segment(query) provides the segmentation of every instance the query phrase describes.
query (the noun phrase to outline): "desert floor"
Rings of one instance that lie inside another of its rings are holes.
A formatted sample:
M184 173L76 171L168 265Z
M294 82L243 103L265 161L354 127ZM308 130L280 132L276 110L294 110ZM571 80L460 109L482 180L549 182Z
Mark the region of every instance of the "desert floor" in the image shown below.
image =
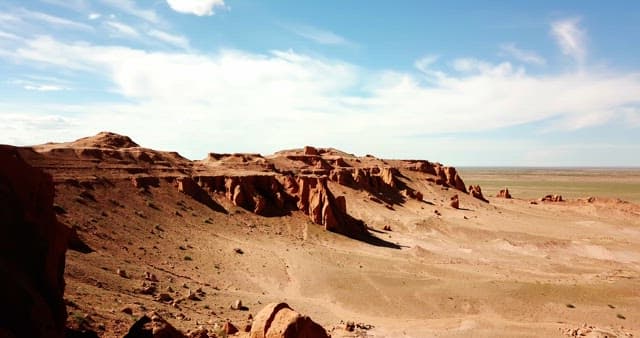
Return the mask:
M268 302L283 301L328 328L333 337L556 337L579 328L590 336L640 336L640 205L606 199L530 204L530 200L552 192L568 197L613 196L638 201L640 177L639 171L604 171L573 174L560 171L506 174L489 170L461 171L467 184L481 183L490 204L462 195L460 211L448 206L448 197L456 192L425 187L424 203L413 200L392 209L382 208L362 193L332 184L331 189L347 196L349 214L365 220L380 242L366 243L325 231L297 212L285 217L261 217L221 201L229 213L216 212L182 194L164 182L144 193L125 183L94 187L87 196L83 187L57 186L56 204L66 211L59 220L77 227L81 238L95 251L91 253L68 252L66 273L68 310L71 324L89 326L105 337L121 337L140 314L153 309L184 331L201 326L212 328L228 319L240 328ZM185 299L175 307L136 291L143 285L146 271L157 276L159 288L176 300L199 288L203 291L196 300ZM346 333L342 323L350 320L374 327ZM491 198L504 185L509 187L515 199ZM239 298L248 309L239 312L228 307ZM118 276L117 269L126 271L127 278ZM391 231L382 231L384 225L391 225ZM121 312L130 307L132 314Z

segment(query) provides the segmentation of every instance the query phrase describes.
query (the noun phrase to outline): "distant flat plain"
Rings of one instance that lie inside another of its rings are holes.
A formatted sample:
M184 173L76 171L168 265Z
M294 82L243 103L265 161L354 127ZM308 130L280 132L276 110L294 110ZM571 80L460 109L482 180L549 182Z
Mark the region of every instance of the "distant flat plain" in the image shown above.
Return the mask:
M548 194L559 194L566 198L574 199L594 196L616 198L637 203L640 203L640 168L538 168L516 167L461 167L459 172L467 185L476 184L480 185L485 196L494 196L501 189L507 187L514 198L531 199L536 199Z

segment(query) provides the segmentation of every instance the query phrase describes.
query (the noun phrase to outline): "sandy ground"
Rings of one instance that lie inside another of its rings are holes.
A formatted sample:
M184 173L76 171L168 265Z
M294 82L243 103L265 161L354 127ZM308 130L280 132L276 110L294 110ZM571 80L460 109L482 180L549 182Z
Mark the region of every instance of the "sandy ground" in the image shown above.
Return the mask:
M326 232L297 212L285 217L263 218L219 200L230 213L214 212L164 183L144 193L125 183L91 189L95 201L77 197L86 189L59 184L56 202L67 211L59 219L78 228L80 235L95 252L85 254L69 251L66 273L70 320L94 328L104 337L121 337L139 314L154 309L184 331L201 326L210 328L228 319L240 327L266 303L283 300L329 329L333 337L460 337L564 336L569 329L588 327L589 335L614 337L640 333L640 206L609 201L529 204L529 200L490 199L489 205L463 195L459 211L446 206L452 191L424 185L425 202L409 201L390 210L368 199L364 192L331 186L347 196L349 213L366 221L375 235L395 245L377 246ZM177 299L200 287L205 293L197 300L183 300L176 308L135 291L144 283L145 271L157 275L159 288ZM373 325L371 329L353 333L343 331L343 320ZM236 299L241 299L248 311L228 309ZM126 270L127 278L118 276L116 269ZM121 312L126 306L132 309L133 315ZM391 231L382 231L383 225L391 225Z
M346 197L348 214L365 222L376 239L364 242L326 231L298 210L281 217L262 217L235 206L221 194L210 196L221 206L212 209L179 192L174 183L175 175L189 172L193 166L208 171L273 170L273 165L293 165L296 171L305 167L281 154L270 159L254 155L212 156L194 165L174 153L138 148L126 137L104 133L72 143L39 145L44 157L25 148L24 157L53 174L56 185L55 201L60 221L74 228L93 252L68 251L65 275L69 325L93 329L102 337L122 337L141 314L154 310L185 332L202 326L211 330L229 320L243 330L249 318L270 302L287 302L292 308L315 319L335 337L555 337L580 334L593 337L622 337L640 334L640 205L607 198L531 204L531 198L550 193L565 194L564 185L580 186L580 198L599 194L603 189L589 190L603 178L617 184L609 193L633 191L638 178L635 172L602 172L598 175L552 171L513 175L490 173L462 174L468 185L484 179L490 184L483 187L490 204L433 183L422 172L407 170L398 173L400 183L422 193L423 201L397 196L384 203L365 191L328 182L332 194ZM353 166L398 164L370 157L356 158L332 149L332 156L345 156ZM143 189L132 185L131 175L143 172L159 178L159 185ZM515 199L491 198L505 182L523 182L512 190ZM152 283L147 279L157 279L155 296L140 291ZM453 194L460 195L460 210L448 206ZM344 331L346 321L362 324L355 332ZM229 309L236 300L242 300L244 310ZM124 152L103 146L130 147ZM166 301L157 299L164 292Z

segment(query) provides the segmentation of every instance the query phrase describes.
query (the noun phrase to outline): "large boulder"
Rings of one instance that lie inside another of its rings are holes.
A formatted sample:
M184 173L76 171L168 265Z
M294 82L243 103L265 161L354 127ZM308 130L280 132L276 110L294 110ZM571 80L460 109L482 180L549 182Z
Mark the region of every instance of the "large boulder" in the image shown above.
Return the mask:
M328 338L329 336L323 327L316 323L308 317L300 314L292 309L285 303L272 303L267 305L258 313L254 319L249 338Z
M0 145L0 312L0 337L31 338L43 337L52 338L64 337L65 323L67 315L63 298L65 257L70 229L57 221L53 207L54 188L51 177L40 170L32 167L23 160L15 147Z

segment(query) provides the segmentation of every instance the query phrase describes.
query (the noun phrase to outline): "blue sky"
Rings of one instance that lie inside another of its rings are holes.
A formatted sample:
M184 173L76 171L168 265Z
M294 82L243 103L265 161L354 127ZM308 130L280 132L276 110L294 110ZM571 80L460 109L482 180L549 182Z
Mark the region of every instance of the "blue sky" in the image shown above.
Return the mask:
M192 159L204 158L208 152L260 152L264 154L308 144L389 158L422 158L458 166L640 166L640 2L561 1L461 1L448 3L425 1L332 1L172 0L137 1L115 0L38 0L0 2L0 126L0 143L23 145L70 140L108 130L128 135L145 147L177 151Z

